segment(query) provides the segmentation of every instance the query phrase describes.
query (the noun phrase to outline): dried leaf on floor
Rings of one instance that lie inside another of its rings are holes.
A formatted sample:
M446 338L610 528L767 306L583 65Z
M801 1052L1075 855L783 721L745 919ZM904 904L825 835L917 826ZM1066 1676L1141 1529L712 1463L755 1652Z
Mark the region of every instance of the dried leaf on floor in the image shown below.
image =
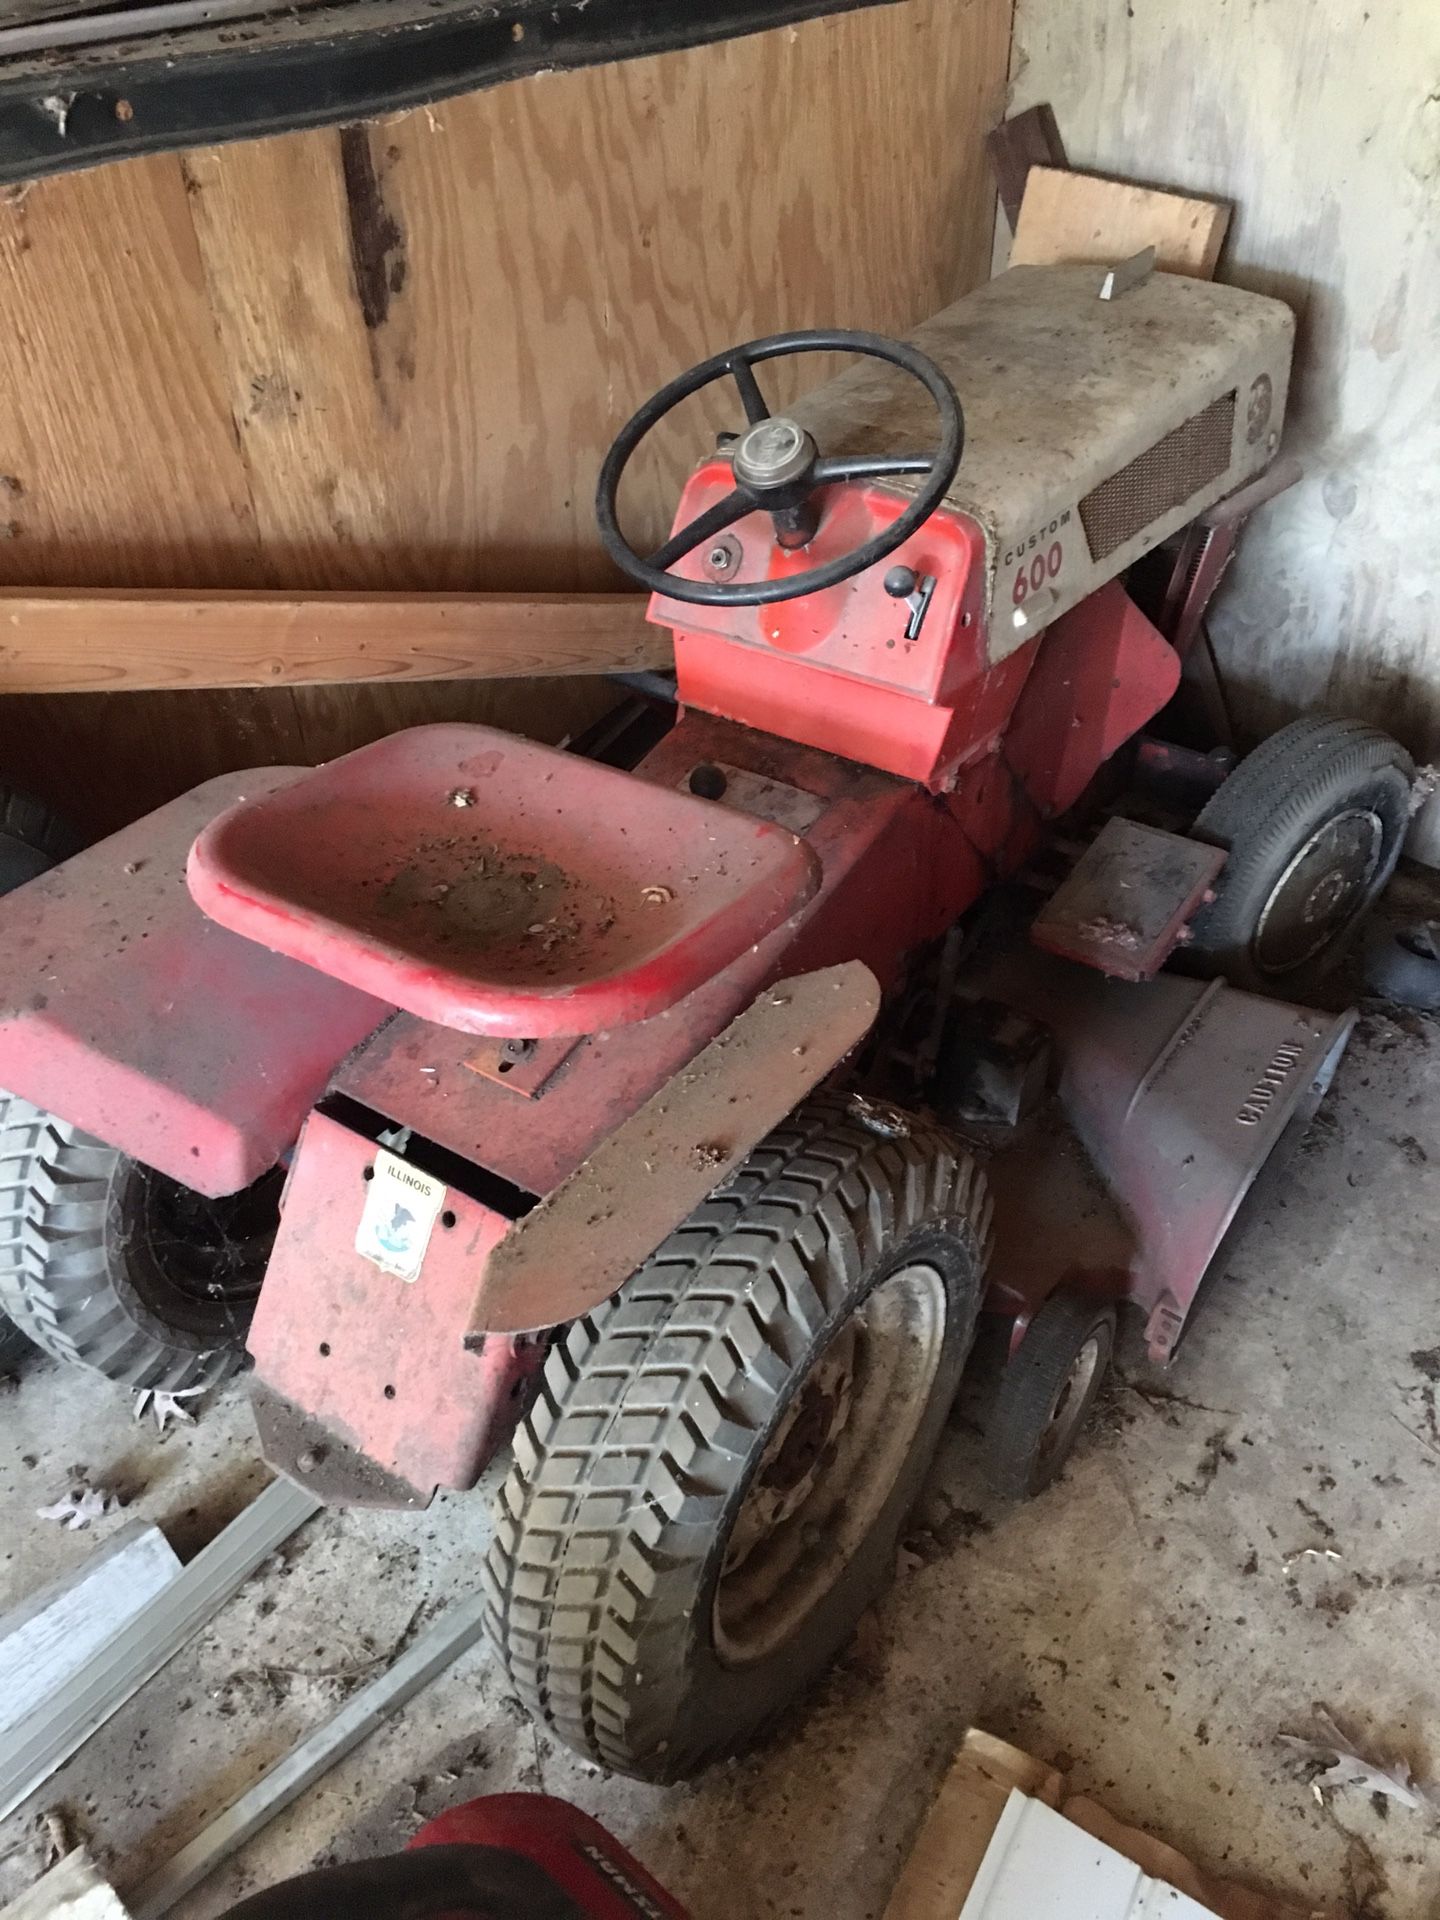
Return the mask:
M1440 1815L1440 1789L1416 1783L1405 1760L1382 1762L1366 1755L1345 1735L1325 1708L1317 1705L1313 1714L1319 1737L1314 1738L1281 1733L1276 1742L1303 1762L1320 1764L1310 1783L1318 1801L1325 1805L1325 1793L1353 1785L1412 1809Z
M36 1510L37 1517L57 1522L72 1530L83 1530L93 1522L119 1510L123 1504L117 1495L107 1489L88 1487L74 1487L54 1503Z
M163 1433L168 1430L172 1423L195 1424L196 1414L182 1403L206 1391L202 1386L172 1391L144 1387L136 1392L132 1416L137 1422L142 1420L147 1411L152 1413L158 1430Z

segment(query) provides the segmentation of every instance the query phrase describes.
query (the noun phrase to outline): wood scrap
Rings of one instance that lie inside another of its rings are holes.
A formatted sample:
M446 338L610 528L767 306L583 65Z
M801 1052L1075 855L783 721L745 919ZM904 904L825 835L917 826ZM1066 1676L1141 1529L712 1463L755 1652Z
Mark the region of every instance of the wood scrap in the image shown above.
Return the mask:
M986 144L1001 203L1013 233L1016 226L1031 170L1036 164L1065 170L1069 163L1052 106L1043 102L1009 117L988 134Z
M1010 266L1078 263L1115 264L1154 246L1158 269L1200 279L1213 278L1232 212L1230 204L1047 166L1030 167L1010 255Z
M270 687L601 673L669 666L672 655L670 635L645 619L646 597L639 594L90 591L0 590L0 694Z
M0 1910L0 1920L129 1920L126 1908L95 1866L87 1851L82 1846L69 1853L21 1895Z
M1208 1873L1166 1843L1120 1821L1085 1796L1068 1794L1065 1775L1029 1754L975 1727L967 1734L911 1849L882 1920L959 1920L1014 1791L1040 1801L1131 1862L1151 1878L1161 1880L1225 1920L1339 1920L1339 1909L1297 1905Z

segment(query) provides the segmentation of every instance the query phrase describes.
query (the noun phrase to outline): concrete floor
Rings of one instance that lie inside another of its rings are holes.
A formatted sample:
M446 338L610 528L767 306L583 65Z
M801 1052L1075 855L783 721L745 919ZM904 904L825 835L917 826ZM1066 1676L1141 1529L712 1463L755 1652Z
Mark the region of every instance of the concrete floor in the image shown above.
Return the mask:
M1274 1743L1322 1701L1367 1744L1440 1778L1440 1445L1435 1412L1440 1210L1440 1025L1370 1012L1310 1135L1243 1215L1176 1369L1159 1385L1132 1361L1063 1483L1026 1509L988 1506L963 1410L946 1439L893 1590L843 1665L765 1750L681 1788L660 1791L597 1775L535 1732L513 1706L483 1648L464 1658L178 1910L199 1920L251 1889L321 1860L396 1847L424 1816L477 1793L542 1784L601 1815L704 1920L860 1920L880 1912L902 1855L967 1724L974 1721L1072 1769L1074 1784L1216 1868L1387 1920L1431 1920L1440 1910L1440 1833L1419 1815L1348 1790L1323 1810ZM328 1514L309 1524L103 1733L0 1831L0 1899L27 1885L39 1866L41 1812L61 1806L124 1891L337 1703L425 1606L469 1592L489 1525L484 1493L442 1499L422 1517ZM0 1400L0 1606L81 1560L119 1521L74 1535L34 1516L78 1477L115 1487L191 1552L261 1484L241 1388L229 1389L192 1430L162 1436L132 1423L125 1399L89 1378L41 1363ZM1290 1558L1309 1546L1333 1548L1339 1560Z

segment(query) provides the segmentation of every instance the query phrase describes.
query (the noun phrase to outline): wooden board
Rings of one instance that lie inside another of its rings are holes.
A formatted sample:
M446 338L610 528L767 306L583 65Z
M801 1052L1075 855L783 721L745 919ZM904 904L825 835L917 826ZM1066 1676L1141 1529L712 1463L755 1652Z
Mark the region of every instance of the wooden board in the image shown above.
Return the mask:
M127 1909L96 1867L87 1849L83 1846L66 1855L30 1887L0 1911L0 1920L129 1920Z
M759 331L824 324L902 331L986 276L994 218L983 135L1003 114L1012 0L908 0L733 41L578 73L542 75L370 125L142 160L42 182L0 207L6 318L0 342L0 585L30 587L495 592L611 592L621 584L597 547L591 503L599 460L613 433L651 391L689 363ZM313 759L422 718L473 717L553 737L588 720L611 695L593 681L551 680L538 690L507 682L0 699L0 774L75 808L91 826L114 825L210 774L265 759ZM635 475L625 509L637 538L667 525L680 477L720 420L698 407Z
M1013 1789L1057 1805L1064 1782L1061 1775L1017 1748L972 1727L944 1781L906 1861L885 1912L883 1920L957 1920Z
M670 665L670 635L646 620L644 596L619 594L560 595L194 593L129 591L20 593L0 591L0 693L114 691L167 688L278 687L345 682L386 682L610 672Z
M1232 212L1226 202L1188 197L1126 182L1036 165L1029 172L1010 255L1011 266L1093 262L1112 265L1154 245L1159 269L1201 279L1212 279Z
M882 1920L959 1920L962 1913L1001 1916L1060 1912L1090 1915L1095 1909L1084 1904L1078 1873L1055 1899L1024 1897L1017 1908L998 1897L992 1842L1002 1843L1006 1827L1014 1827L1013 1795L1027 1796L1065 1819L1067 1830L1092 1837L1155 1881L1165 1883L1136 1914L1193 1912L1193 1904L1226 1920L1337 1920L1332 1910L1299 1905L1203 1870L1184 1854L1140 1828L1121 1822L1087 1797L1069 1794L1067 1777L1026 1752L977 1728L969 1729L906 1859Z

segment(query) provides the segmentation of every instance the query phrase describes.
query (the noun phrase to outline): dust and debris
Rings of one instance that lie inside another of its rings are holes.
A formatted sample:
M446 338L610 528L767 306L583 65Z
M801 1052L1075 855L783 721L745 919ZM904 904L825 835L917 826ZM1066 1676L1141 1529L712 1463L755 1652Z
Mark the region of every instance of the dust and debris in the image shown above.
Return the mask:
M1315 1507L1301 1497L1296 1497L1294 1503L1298 1511L1316 1528L1322 1539L1328 1542L1334 1541L1336 1537L1336 1530L1318 1511Z
M946 1502L942 1511L922 1511L919 1524L914 1525L902 1538L902 1546L924 1566L950 1555L955 1549L993 1531L994 1524L980 1509Z
M461 809L473 807L476 803L476 797L472 788L454 788L447 796L447 804L454 808Z
M1417 1168L1425 1166L1428 1162L1428 1154L1413 1134L1405 1133L1386 1137L1399 1150L1409 1166Z
M729 1150L717 1143L698 1143L691 1148L689 1157L693 1166L700 1171L712 1170L722 1166L729 1156Z
M1133 948L1139 945L1142 937L1140 931L1130 924L1102 914L1076 923L1074 930L1079 939L1085 943L1123 948Z
M1332 1547L1305 1546L1288 1552L1282 1556L1282 1570L1288 1574L1296 1565L1310 1561L1336 1563L1343 1563L1343 1555Z
M1409 1355L1409 1362L1432 1383L1440 1383L1440 1345L1426 1349L1412 1350Z
M285 1705L297 1688L318 1692L331 1699L343 1699L382 1668L390 1666L411 1643L419 1630L438 1608L427 1600L416 1607L391 1647L376 1651L369 1635L361 1635L362 1651L358 1656L327 1665L303 1666L268 1662L232 1671L212 1693L218 1712L227 1719L244 1709L264 1711ZM317 1655L323 1658L323 1649L316 1649Z
M1177 1481L1177 1490L1193 1496L1203 1496L1209 1492L1222 1464L1236 1465L1237 1455L1229 1444L1229 1429L1218 1429L1207 1437L1202 1455L1195 1471L1194 1481Z
M666 885L652 884L644 886L641 890L641 897L648 904L655 905L671 903L676 897L675 890Z
M73 91L43 96L39 103L39 111L51 120L61 138L66 136L69 116L76 96Z
M481 848L463 836L444 834L410 847L406 863L379 885L373 896L374 920L403 923L405 948L416 955L450 961L459 950L484 951L488 964L529 976L564 969L577 942L601 940L616 923L615 901L586 893L581 911L572 880L563 869L537 855L503 853L492 841Z
M74 1847L71 1819L67 1808L58 1806L43 1810L39 1817L42 1870L49 1871L71 1852Z
M887 1139L907 1138L912 1129L911 1118L899 1108L886 1102L871 1099L855 1091L847 1100L847 1112L870 1132Z

